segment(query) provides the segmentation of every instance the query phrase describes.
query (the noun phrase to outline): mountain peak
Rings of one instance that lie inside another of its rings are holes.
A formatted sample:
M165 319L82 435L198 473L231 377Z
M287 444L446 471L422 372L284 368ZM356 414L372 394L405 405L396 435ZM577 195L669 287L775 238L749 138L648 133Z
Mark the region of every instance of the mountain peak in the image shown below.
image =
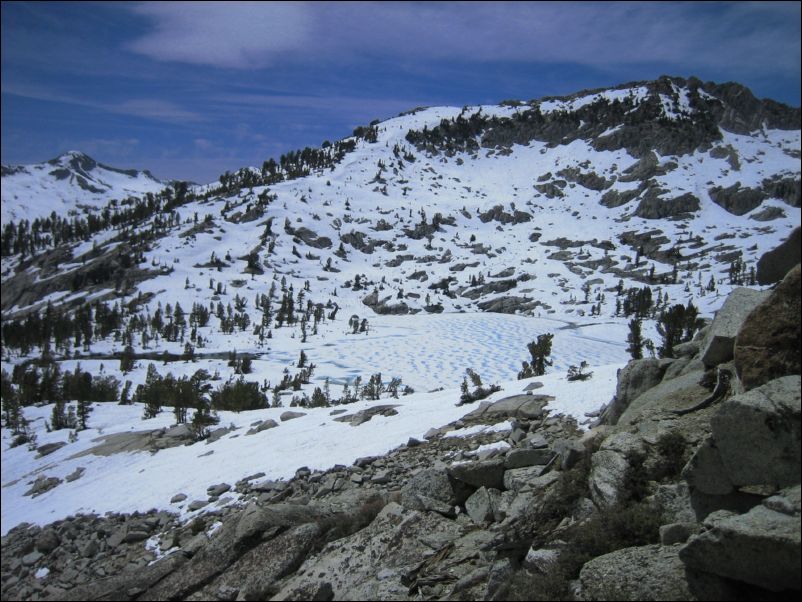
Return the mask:
M81 172L88 172L95 168L98 164L95 160L83 152L74 150L70 150L63 153L57 157L48 161L49 165L60 166ZM86 176L86 173L81 174Z
M90 158L87 154L77 150L69 150L59 155L59 158Z
M148 192L156 193L166 186L148 172L134 169L121 169L102 164L80 150L69 150L43 163L25 165L3 166L2 172L3 184L2 200L3 204L2 222L23 218L32 219L49 215L53 211L66 214L81 205L85 208L105 206L110 200L142 195Z

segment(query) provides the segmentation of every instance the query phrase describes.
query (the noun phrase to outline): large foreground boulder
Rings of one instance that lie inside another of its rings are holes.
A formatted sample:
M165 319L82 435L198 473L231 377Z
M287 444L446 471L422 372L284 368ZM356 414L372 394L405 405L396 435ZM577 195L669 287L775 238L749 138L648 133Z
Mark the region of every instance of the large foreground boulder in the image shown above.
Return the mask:
M605 439L600 448L591 458L591 469L588 482L592 501L600 508L614 507L624 496L627 478L627 474L631 467L630 463L637 460L643 452L643 441L635 435L625 432L620 432Z
M410 575L422 573L421 561L459 537L461 531L457 523L432 512L419 512L406 509L396 503L389 503L371 524L357 533L330 543L316 555L308 558L297 573L281 584L281 589L272 599L293 599L297 591L313 588L320 583L329 583L335 599L346 600L372 600L405 599L409 597Z
M451 481L445 469L441 468L429 468L418 473L408 480L401 490L401 504L405 507L413 510L430 511L436 511L445 515L453 514L455 504L462 500L457 500Z
M712 434L696 451L684 469L683 475L693 489L707 495L727 495L740 487L782 487L800 483L800 430L800 376L787 376L725 401L711 419Z
M732 360L735 341L742 326L752 310L768 297L768 293L747 288L736 288L731 293L715 316L705 340L701 359L707 368Z
M704 522L705 531L691 538L687 545L680 551L680 557L688 568L751 584L772 591L798 590L802 588L800 568L802 561L800 554L802 543L800 536L800 486L798 485L769 498L748 512L740 515L725 511L713 512Z
M764 254L757 263L757 279L760 284L773 284L782 280L791 269L802 261L802 237L800 227L797 227L788 238L776 248Z
M738 334L734 347L735 367L746 390L762 385L772 379L789 374L798 374L802 373L800 357L800 314L801 310L800 275L800 266L796 265L787 275L773 293L748 316Z
M731 599L735 592L720 579L702 578L687 573L686 568L679 557L680 546L649 545L638 547L624 548L595 558L585 564L579 573L580 588L578 600L662 600Z
M801 431L800 376L787 376L772 381L756 389L734 397L724 403L711 420L713 435L726 473L736 487L765 484L781 487L799 483L802 464L800 460Z
M631 360L618 374L616 392L612 401L605 409L600 419L601 424L615 425L621 416L633 401L645 392L660 383L672 360L659 360L655 358Z
M135 570L122 571L119 575L98 579L78 586L66 591L58 591L52 592L48 599L67 601L103 600L131 600L138 594L176 572L181 571L186 565L187 559L182 555L172 555L154 564Z
M555 398L549 395L536 394L532 395L516 395L493 402L482 402L479 407L466 415L463 419L468 420L480 419L485 420L500 420L504 418L535 419L541 419L544 415L544 407Z
M281 578L295 571L305 559L315 543L322 538L322 527L315 523L309 523L294 527L265 542L259 544L245 553L224 571L210 584L195 595L197 599L215 599L221 592L238 590L245 600L263 600L272 593L273 584Z
M688 372L672 379L668 379L649 389L632 401L618 420L618 425L622 426L650 421L654 417L660 414L670 416L676 410L694 407L710 395L709 390L700 384L702 372Z
M455 464L448 468L448 474L454 479L476 488L484 487L502 490L504 486L505 460L502 458L485 460Z
M586 600L673 600L690 599L690 593L684 579L684 567L677 554L678 549L670 548L664 549L658 545L647 546L621 549L595 558L584 565L580 573L581 599ZM634 566L638 567L637 571L632 570Z

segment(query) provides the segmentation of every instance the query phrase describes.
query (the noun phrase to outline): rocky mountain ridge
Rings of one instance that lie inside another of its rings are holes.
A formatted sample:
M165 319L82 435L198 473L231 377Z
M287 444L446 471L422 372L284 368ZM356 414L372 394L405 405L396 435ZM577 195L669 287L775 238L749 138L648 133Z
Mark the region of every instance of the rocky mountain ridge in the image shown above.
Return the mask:
M118 256L121 243L141 249L139 259L159 264L177 245L193 256L217 249L234 257L251 259L251 264L235 268L247 276L272 271L299 281L324 277L357 294L354 302L382 315L473 309L522 313L555 312L550 286L537 285L537 274L554 274L560 303L571 303L571 293L588 280L600 279L599 293L623 280L644 284L681 284L671 270L708 277L720 280L737 258L748 265L785 238L799 219L799 110L756 99L744 88L668 77L658 81L565 98L511 106L423 110L362 129L344 143L290 156L285 161L226 175L223 182L178 195L164 193L162 204L171 212L197 215L204 227L170 226L157 237L143 237L145 223L109 236L98 231L92 255L60 273L70 275L32 287L31 273L45 276L77 255L69 245L50 250L46 242L54 225L42 223L36 261L5 262L3 282L11 291L26 289L25 298L5 294L3 310L44 306L36 301L68 289L92 271L93 291L107 295L109 284L159 275L135 269L126 274ZM8 251L23 247L19 232L5 232ZM676 299L688 296L681 287L666 287ZM577 238L572 225L583 217L583 236ZM181 274L194 280L200 273L183 265ZM475 282L502 273L510 273L499 282ZM663 149L655 137L681 142ZM236 227L239 237L226 236L226 223ZM443 265L434 278L431 265ZM425 209L435 204L437 211L430 216ZM315 207L306 223L306 206ZM649 146L639 150L629 140ZM105 278L95 277L101 264Z
M121 201L130 196L140 196L161 191L168 183L157 180L148 170L121 169L102 164L80 151L68 151L44 163L28 165L3 165L0 170L2 177L2 223L24 219L47 218L53 211L61 215L96 211L102 209L112 200Z

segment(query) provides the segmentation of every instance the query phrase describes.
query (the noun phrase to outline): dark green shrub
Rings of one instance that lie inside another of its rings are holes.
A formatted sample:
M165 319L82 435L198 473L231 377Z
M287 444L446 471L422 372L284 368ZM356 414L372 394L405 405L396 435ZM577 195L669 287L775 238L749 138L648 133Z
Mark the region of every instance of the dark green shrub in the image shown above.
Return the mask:
M212 406L215 410L220 410L241 411L265 408L269 406L266 395L260 389L258 383L245 381L241 376L238 380L225 383L217 390L212 392L211 396Z
M681 433L674 431L661 435L657 442L657 448L660 458L658 465L656 469L655 480L661 481L678 477L689 458L689 443Z
M661 513L655 511L654 507L642 502L628 504L620 504L603 510L587 521L578 524L571 528L566 539L568 544L560 555L559 563L568 579L577 578L581 567L591 559L624 548L651 544L659 542L659 528L661 524Z
M541 601L551 601L574 600L570 587L569 579L567 579L563 569L559 564L555 564L547 573L533 572L523 569L514 572L510 578L505 598L512 601L524 600Z
M628 468L625 475L624 483L622 487L624 502L638 502L644 499L650 492L650 482L652 479L645 462L646 458L645 454L638 452L634 452L627 455Z
M474 390L471 392L466 378L464 378L461 387L461 393L459 405L465 404L484 399L493 393L500 391L501 387L496 384L484 388L480 375L468 367L466 371L474 386Z

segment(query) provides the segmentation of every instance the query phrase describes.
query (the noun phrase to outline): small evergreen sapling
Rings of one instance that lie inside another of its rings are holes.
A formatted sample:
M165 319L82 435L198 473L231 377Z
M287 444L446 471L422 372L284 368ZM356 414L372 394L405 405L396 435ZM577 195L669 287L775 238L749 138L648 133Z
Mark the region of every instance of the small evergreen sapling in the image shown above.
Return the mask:
M488 388L484 388L480 375L470 368L466 369L467 377L463 379L461 387L461 393L459 405L469 403L486 398L493 393L501 390L501 387L495 384ZM475 389L471 392L469 387L467 378L469 377Z
M643 349L644 341L642 335L642 324L641 320L636 318L629 322L629 334L627 340L629 344L627 350L633 359L643 359Z
M532 341L527 345L531 358L531 363L524 361L522 363L522 370L518 374L518 380L544 375L547 366L551 366L553 362L548 359L551 353L552 340L554 335L549 333L538 336L537 341Z
M567 381L587 380L592 377L593 372L583 372L588 367L588 363L583 360L578 368L574 365L571 365L568 370L567 377Z

